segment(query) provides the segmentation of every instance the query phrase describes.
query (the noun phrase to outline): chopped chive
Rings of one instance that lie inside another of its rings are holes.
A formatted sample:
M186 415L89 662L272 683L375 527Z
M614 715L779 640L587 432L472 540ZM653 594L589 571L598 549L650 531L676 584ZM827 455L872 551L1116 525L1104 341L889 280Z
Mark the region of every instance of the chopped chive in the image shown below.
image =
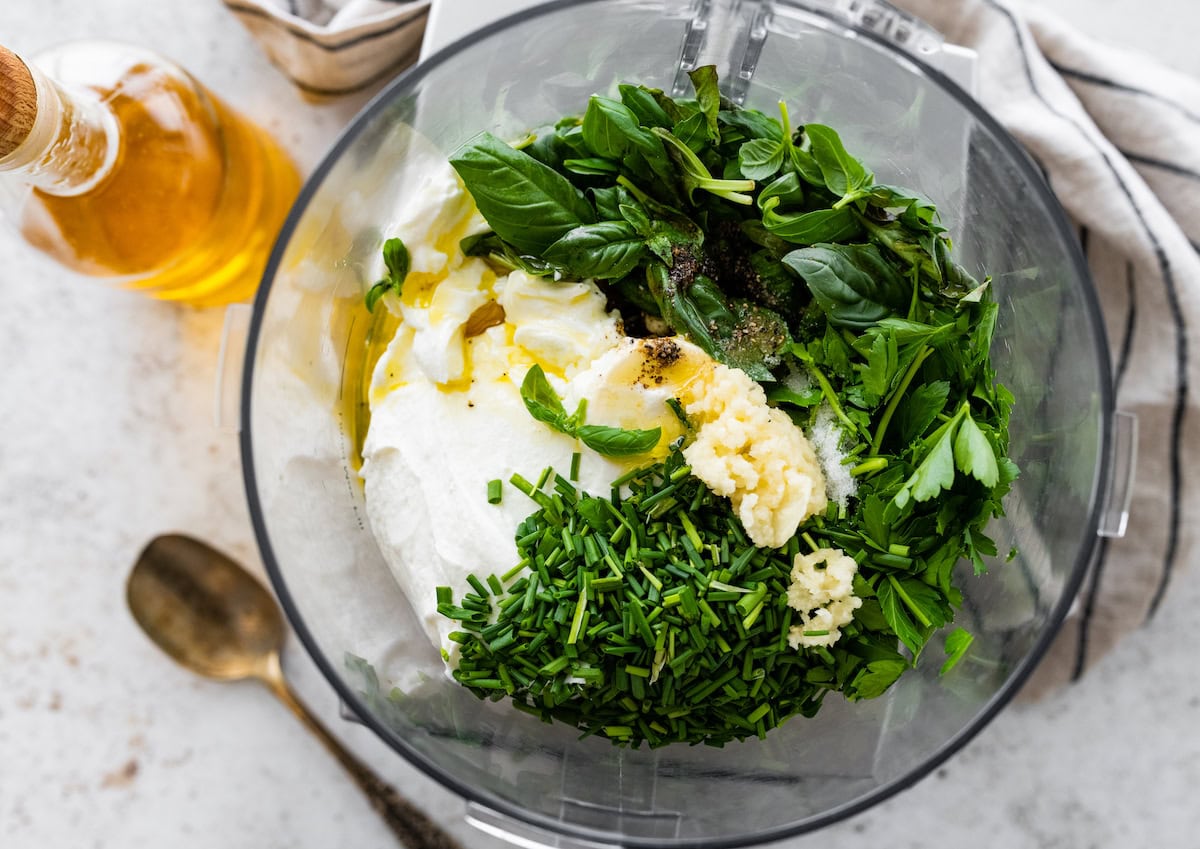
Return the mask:
M577 451L572 454L569 477L571 481L578 481L582 453Z
M492 479L487 484L487 501L491 504L497 504L501 503L502 497L502 481L499 479Z
M568 645L572 645L576 643L587 609L587 603L586 590L581 588L572 618L571 625L567 641Z
M511 484L527 496L532 497L535 491L535 487L527 480L518 473L514 473L509 480Z
M692 469L690 465L685 465L673 471L669 477L672 483L676 483L686 477L691 473Z
M746 721L751 724L755 724L768 713L770 709L770 704L764 703L745 717Z
M467 577L467 581L482 600L487 598L489 594L487 589L481 581L473 574L469 574Z
M447 586L438 586L436 589L436 599L438 605L453 603L453 592L451 588Z

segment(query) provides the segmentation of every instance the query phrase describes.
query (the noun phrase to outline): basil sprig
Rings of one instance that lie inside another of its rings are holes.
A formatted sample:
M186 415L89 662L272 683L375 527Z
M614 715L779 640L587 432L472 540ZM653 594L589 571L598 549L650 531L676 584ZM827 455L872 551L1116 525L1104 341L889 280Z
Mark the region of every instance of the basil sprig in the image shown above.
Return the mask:
M401 294L403 284L409 272L411 264L410 254L401 239L393 237L386 240L383 247L383 257L385 265L385 276L371 287L365 295L365 307L372 312L380 298L386 293Z
M586 400L581 401L574 413L568 415L559 397L547 379L540 365L535 364L528 371L520 388L522 400L532 417L558 431L572 437L577 438L594 451L605 456L630 456L646 453L656 446L661 436L661 427L645 430L583 424L586 413Z

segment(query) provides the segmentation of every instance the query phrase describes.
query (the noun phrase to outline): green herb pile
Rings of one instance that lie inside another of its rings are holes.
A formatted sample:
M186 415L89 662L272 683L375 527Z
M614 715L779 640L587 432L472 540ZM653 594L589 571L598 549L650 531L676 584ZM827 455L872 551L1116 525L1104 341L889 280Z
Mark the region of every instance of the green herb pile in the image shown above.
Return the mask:
M837 422L856 491L847 504L806 521L785 548L753 548L727 504L689 475L679 453L615 486L610 499L579 495L570 481L548 471L536 487L516 478L538 509L517 531L521 564L455 603L446 589L439 594L439 611L461 622L462 659L454 676L482 697L510 697L518 707L624 743L723 742L765 732L795 713L812 715L830 690L854 700L878 696L911 665L961 602L951 570L964 557L981 573L996 547L984 532L1017 472L1006 456L1011 395L996 382L988 354L998 312L987 288L950 259L951 244L931 202L907 190L877 183L870 169L846 151L836 131L817 123L793 127L782 103L778 119L722 100L712 67L692 72L695 97L675 99L645 86L619 85L619 100L593 96L582 117L568 117L513 146L485 133L461 147L450 159L493 231L465 242L464 249L501 267L567 280L596 279L631 334L672 331L685 336L719 361L745 370L807 432L822 409ZM834 646L793 650L788 645L787 585L795 553L819 548L840 548L860 564L854 591L864 602ZM949 667L967 650L971 638L959 628L944 643ZM583 426L559 408L538 417L561 430Z

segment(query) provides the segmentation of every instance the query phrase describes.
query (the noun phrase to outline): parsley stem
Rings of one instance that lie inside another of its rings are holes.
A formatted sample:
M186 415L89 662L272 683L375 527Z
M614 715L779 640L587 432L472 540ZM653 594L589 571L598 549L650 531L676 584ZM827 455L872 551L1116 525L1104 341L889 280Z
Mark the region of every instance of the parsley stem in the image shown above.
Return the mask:
M888 466L888 458L880 456L874 456L854 466L850 470L850 475L856 477L884 469Z
M817 381L825 398L829 403L836 416L852 431L857 431L858 429L845 413L830 383L821 370L814 364L806 361L805 366Z
M871 444L871 452L874 456L879 454L883 439L894 413L919 369L933 351L928 345L923 344L904 375L900 383L894 391L882 416Z

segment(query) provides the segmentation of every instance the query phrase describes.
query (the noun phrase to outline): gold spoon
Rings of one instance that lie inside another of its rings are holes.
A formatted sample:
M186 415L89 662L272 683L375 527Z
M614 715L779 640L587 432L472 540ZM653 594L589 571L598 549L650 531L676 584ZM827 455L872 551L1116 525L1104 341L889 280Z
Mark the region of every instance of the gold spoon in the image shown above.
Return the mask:
M278 606L266 589L237 563L205 543L183 535L163 535L151 540L137 560L127 582L127 603L136 621L149 637L173 659L193 671L213 679L230 681L253 678L264 684L315 734L350 774L399 840L412 849L460 849L459 843L343 747L296 697L283 675L279 656L286 630Z

